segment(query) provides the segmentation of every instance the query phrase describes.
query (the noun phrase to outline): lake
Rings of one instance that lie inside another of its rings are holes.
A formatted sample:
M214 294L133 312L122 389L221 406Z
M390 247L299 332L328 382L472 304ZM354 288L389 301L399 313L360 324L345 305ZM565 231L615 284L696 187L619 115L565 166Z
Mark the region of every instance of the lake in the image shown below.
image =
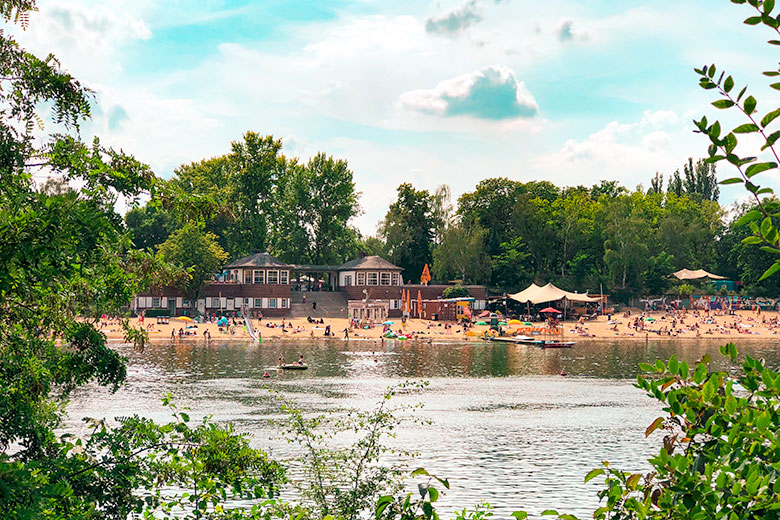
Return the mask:
M81 388L72 397L67 428L82 432L81 417L114 417L136 413L162 421L169 419L159 400L164 394L173 393L178 405L190 407L193 419L210 414L218 421L232 421L240 431L252 432L252 443L281 460L294 459L298 449L282 439L270 420L283 418L266 387L272 387L310 413L373 407L388 386L407 380L427 380L427 389L393 398L397 405L424 403L417 416L430 422L422 425L406 423L394 442L421 454L408 464L449 479L452 489L439 499L441 513L487 501L496 508L496 517L505 518L514 510L524 509L535 516L548 507L588 518L598 505L599 482L582 483L586 473L605 459L624 470L646 471L646 459L658 449L661 433L645 440L644 430L660 413L659 405L633 386L640 362L675 356L690 363L709 352L716 367L728 367L718 351L719 342L706 341L620 342L580 342L572 349L544 350L522 345L494 344L476 341L454 344L430 344L411 342L310 341L254 344L212 341L209 346L199 342L150 345L142 354L123 344L115 347L129 358L127 385L114 394L93 386ZM743 342L740 352L764 358L775 367L780 359L775 342ZM274 368L280 355L291 362L303 354L311 369L277 374ZM269 381L261 377L267 369L274 375ZM291 475L297 475L292 461Z

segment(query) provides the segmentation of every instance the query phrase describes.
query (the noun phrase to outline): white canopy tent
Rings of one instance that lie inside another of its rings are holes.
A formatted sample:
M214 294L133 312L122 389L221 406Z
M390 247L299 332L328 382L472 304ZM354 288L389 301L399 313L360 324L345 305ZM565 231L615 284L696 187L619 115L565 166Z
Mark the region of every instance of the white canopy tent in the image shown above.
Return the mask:
M672 274L677 278L681 280L694 280L707 278L711 279L720 280L726 279L726 277L721 276L710 273L702 269L695 270L682 269Z
M523 303L530 303L535 304L561 300L566 299L570 301L592 303L600 302L601 298L593 298L585 294L574 293L563 290L550 283L542 287L532 284L524 290L508 296L514 300Z

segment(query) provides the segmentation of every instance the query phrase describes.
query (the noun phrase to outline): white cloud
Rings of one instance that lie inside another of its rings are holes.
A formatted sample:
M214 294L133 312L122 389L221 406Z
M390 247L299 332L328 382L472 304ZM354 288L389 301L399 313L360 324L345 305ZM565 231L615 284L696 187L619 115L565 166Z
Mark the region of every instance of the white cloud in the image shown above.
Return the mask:
M533 96L523 82L518 81L514 74L509 68L501 66L489 66L479 70L439 82L435 88L415 90L403 94L400 98L401 105L409 109L439 116L471 116L483 119L498 120L535 116L539 108Z
M44 56L53 50L65 68L87 79L104 76L107 71L121 71L121 63L115 53L125 44L132 41L151 39L152 34L149 24L141 17L127 9L109 5L110 3L95 3L65 2L55 1L41 4L38 12L32 14L30 26L26 31L16 34L20 41L25 47L40 56Z
M563 42L578 40L583 41L588 40L590 37L586 31L574 29L574 22L571 20L563 20L556 29L556 34L559 40Z
M600 179L619 179L623 185L632 187L639 183L646 182L657 171L668 173L679 167L687 157L699 149L703 151L702 143L698 141L685 120L672 110L645 111L640 121L629 123L612 122L582 140L568 139L558 152L539 156L531 164L541 172L555 173L558 182L575 184L596 182Z
M460 6L442 15L430 18L426 21L425 28L427 33L449 36L455 36L459 34L469 27L478 23L483 20L483 18L476 0L468 0Z

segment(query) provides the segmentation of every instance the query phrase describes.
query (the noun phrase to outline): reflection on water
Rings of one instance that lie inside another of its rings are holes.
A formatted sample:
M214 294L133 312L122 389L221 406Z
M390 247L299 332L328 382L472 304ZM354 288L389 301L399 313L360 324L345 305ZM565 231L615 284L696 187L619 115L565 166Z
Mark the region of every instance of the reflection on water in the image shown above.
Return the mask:
M632 386L639 362L667 358L672 354L691 363L707 352L711 354L717 367L727 367L718 354L718 342L581 342L572 349L544 350L526 346L474 342L458 344L428 344L408 342L318 342L245 344L212 342L152 345L142 354L121 345L117 348L130 359L127 384L115 395L93 386L77 391L69 408L69 428L80 429L80 417L113 417L135 413L163 421L168 419L159 398L171 391L179 404L191 407L193 417L212 415L216 421L233 421L240 430L253 433L253 443L280 459L294 459L297 449L281 439L269 420L279 417L277 402L266 391L266 385L295 400L307 412L373 407L386 387L404 380L427 379L431 384L425 391L398 396L396 404L426 404L418 414L431 424L403 427L396 442L421 454L413 463L450 480L453 489L440 500L442 509L471 506L484 499L496 506L499 518L521 508L537 514L550 507L588 517L597 505L598 482L583 483L584 474L605 459L626 470L646 470L645 459L657 449L658 438L644 439L644 429L660 413L657 404ZM741 350L777 366L780 356L773 341L742 344ZM277 373L274 367L280 355L291 361L303 354L311 368L306 371ZM266 369L273 375L269 381L261 378ZM558 375L565 368L568 378Z

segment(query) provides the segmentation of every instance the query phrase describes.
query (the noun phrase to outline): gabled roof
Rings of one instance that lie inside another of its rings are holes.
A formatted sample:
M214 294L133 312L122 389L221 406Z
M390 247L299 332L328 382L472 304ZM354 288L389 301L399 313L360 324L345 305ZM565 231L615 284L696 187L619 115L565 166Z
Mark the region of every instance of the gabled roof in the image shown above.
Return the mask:
M224 268L228 269L246 267L280 267L289 268L290 266L284 263L267 253L256 253L251 255L238 259L229 264Z
M400 272L404 269L397 266L378 256L363 256L345 263L338 267L339 271L348 270L395 270Z

